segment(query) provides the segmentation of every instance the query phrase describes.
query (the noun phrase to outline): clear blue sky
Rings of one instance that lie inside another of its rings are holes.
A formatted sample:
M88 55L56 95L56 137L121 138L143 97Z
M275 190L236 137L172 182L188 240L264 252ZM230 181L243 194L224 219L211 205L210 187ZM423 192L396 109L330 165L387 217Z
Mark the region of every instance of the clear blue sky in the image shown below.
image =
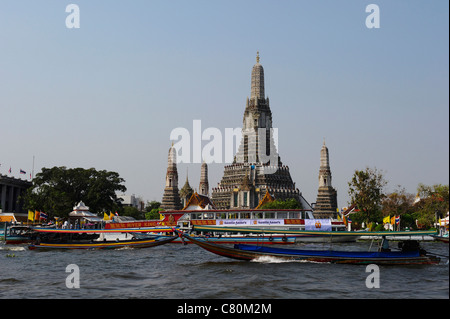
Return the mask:
M288 1L218 1L103 1L61 0L23 1L1 0L0 5L0 124L1 131L0 172L5 175L11 166L15 177L20 177L19 168L31 172L34 155L36 174L43 167L64 166L103 169L118 172L125 179L129 194L135 194L147 200L161 200L164 187L170 131L178 126L192 130L192 120L201 119L202 127L233 128L241 126L246 97L250 95L250 74L258 50L265 70L266 94L270 99L274 127L279 128L279 152L283 163L289 166L293 180L309 202L316 202L320 153L324 137L329 150L334 187L338 190L338 206L347 206L349 181L355 170L369 166L383 171L389 183L386 190L391 191L399 185L414 194L418 184L449 184L449 9L447 0L421 1ZM200 164L179 164L180 188L184 183L188 168L191 187L198 188ZM66 29L66 5L76 3L80 7L81 28ZM376 3L380 9L380 29L366 29L366 5ZM209 186L216 186L223 174L223 164L209 164Z

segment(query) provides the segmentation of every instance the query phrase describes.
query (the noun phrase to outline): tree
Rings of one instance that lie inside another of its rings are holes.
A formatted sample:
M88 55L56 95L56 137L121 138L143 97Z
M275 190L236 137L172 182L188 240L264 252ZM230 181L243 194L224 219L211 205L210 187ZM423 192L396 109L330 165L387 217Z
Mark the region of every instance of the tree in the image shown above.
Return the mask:
M382 201L382 217L391 216L401 216L400 221L400 227L413 227L415 222L411 223L411 214L413 213L414 195L406 192L405 188L400 188L385 196Z
M151 201L147 201L147 203L145 207L145 211L147 212L151 212L153 209L158 208L160 207L161 203L157 201L153 201L155 200Z
M37 174L33 180L33 186L29 188L24 196L24 208L32 210L42 210L50 214L50 216L65 217L72 211L72 209L78 202L83 201L90 209L94 213L113 211L118 210L121 206L121 199L116 198L116 191L125 192L124 179L120 177L118 173L105 171L106 170L98 171L93 168L87 169L80 168L68 169L64 167L43 168L41 172Z
M387 183L384 178L382 173L375 168L373 169L366 167L366 169L361 171L356 170L351 180L348 184L350 188L348 192L350 197L351 203L356 204L357 207L364 215L366 223L373 222L377 222L381 216L381 202L385 195L383 190Z
M156 208L154 208L150 211L145 213L145 219L148 220L156 219L160 219L160 211L164 211L164 209L160 207Z
M269 202L261 206L260 209L302 209L301 205L298 201L293 198L289 198L285 200L275 200L271 202Z
M122 214L120 214L124 216L128 216L132 217L137 220L141 220L143 219L144 213L138 210L138 208L131 206L124 206L122 209Z
M414 211L413 215L417 221L419 225L421 225L425 228L431 227L438 218L443 217L449 210L449 185L436 184L432 186L427 186L422 183L418 185L418 195L420 199L414 206Z

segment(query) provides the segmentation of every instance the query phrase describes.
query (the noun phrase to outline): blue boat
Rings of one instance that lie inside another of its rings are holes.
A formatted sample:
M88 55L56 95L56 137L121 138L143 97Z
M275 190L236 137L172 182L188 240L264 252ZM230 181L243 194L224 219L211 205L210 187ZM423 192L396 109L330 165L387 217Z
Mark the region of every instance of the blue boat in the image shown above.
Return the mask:
M369 264L392 265L438 264L441 258L429 254L418 246L418 242L414 241L405 241L400 251L377 251L373 252L367 251L344 251L322 250L308 250L290 249L253 245L237 244L232 247L210 243L203 240L199 240L177 230L180 235L202 248L215 254L226 257L235 259L248 261L260 259L262 257L269 257L280 258L285 260L326 263L347 264Z

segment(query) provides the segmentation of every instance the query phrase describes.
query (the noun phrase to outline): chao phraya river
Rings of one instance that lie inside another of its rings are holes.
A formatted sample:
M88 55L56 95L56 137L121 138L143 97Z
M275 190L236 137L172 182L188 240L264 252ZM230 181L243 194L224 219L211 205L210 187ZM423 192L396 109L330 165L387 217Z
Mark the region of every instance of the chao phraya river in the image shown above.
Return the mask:
M366 272L366 266L325 264L297 262L282 262L275 260L264 260L256 262L236 261L212 254L194 245L169 244L147 249L133 249L85 251L78 250L40 251L29 251L26 245L16 246L0 243L0 298L41 298L45 299L64 298L157 298L186 299L199 298L226 299L230 298L243 299L296 299L403 298L437 299L449 298L449 264L446 258L438 265L404 266L380 266L380 288L367 288L366 281L371 272ZM66 267L72 264L78 265L80 288L68 288L65 281L72 273L66 271ZM449 256L448 245L438 242L422 242L423 246L427 251ZM334 244L333 249L368 249L369 242L358 242L343 244ZM315 244L315 248L323 248L322 244ZM299 243L296 247L305 247Z

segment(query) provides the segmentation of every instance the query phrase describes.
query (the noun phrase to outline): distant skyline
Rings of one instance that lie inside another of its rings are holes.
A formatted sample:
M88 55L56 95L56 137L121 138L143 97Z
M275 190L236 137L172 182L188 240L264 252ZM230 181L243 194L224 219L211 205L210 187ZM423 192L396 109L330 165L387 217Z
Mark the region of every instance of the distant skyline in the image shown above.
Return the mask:
M44 167L58 166L92 168L118 172L126 181L127 192L148 200L162 201L171 131L179 126L192 132L193 120L201 120L202 128L214 127L220 129L241 127L246 99L250 95L251 71L258 50L265 73L265 94L269 97L274 127L278 129L279 154L284 165L288 165L293 180L309 203L316 202L321 149L324 139L329 150L333 187L337 190L339 207L348 206L348 184L355 170L371 167L382 171L388 183L386 191L391 193L399 185L415 195L418 184L449 184L449 3L443 0L373 1L310 1L288 0L280 2L266 0L226 1L127 1L12 1L4 0L0 6L0 112L2 145L0 153L0 174L29 179L35 157L34 174ZM198 189L201 164L179 163L179 187L183 187L188 170L190 186ZM366 6L373 3L380 8L380 28L366 28ZM72 3L78 5L80 12L80 28L68 29L66 6ZM222 179L224 163L208 165L210 191Z

